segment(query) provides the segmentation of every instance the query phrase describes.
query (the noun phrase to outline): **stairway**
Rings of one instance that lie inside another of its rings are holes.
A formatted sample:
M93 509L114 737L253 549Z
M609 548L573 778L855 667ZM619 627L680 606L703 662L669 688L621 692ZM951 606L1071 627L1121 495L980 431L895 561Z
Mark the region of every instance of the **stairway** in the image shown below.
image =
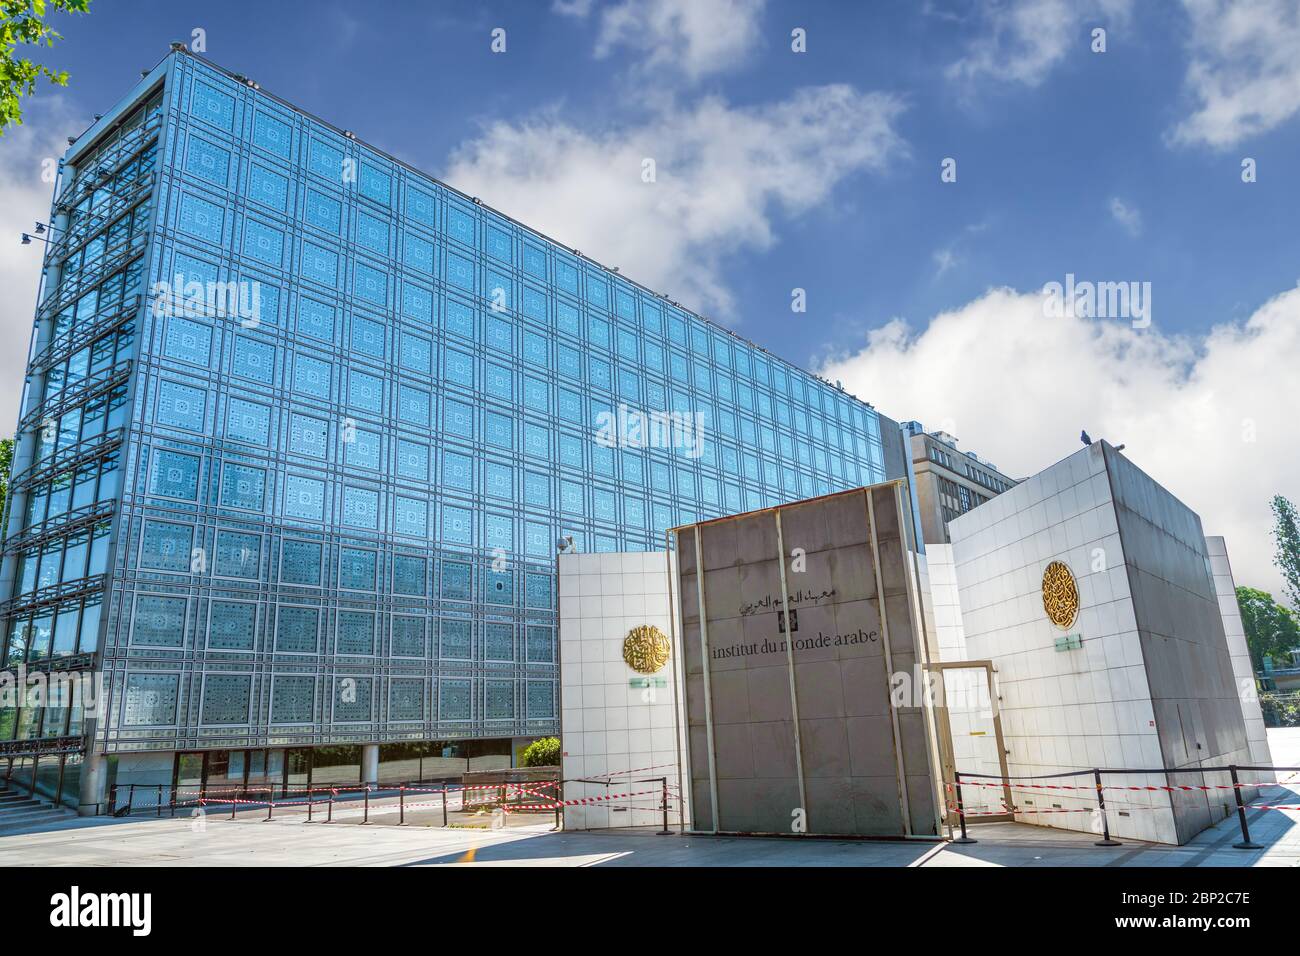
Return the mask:
M25 790L11 784L0 790L0 835L14 830L36 827L70 818L75 818L75 814L70 808L54 806L50 801L42 797L29 795Z

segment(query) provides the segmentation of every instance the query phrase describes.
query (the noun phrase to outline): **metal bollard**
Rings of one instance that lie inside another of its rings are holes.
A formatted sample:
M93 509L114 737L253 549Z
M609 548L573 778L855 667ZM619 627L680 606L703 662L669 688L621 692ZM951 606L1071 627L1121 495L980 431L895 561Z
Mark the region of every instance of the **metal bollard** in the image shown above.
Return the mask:
M951 841L958 844L967 844L979 842L969 837L967 831L966 817L964 809L960 777L960 772L954 771L954 784L961 835L958 839Z
M442 789L442 806L443 826L444 828L448 826L447 793L447 788L445 783Z
M312 822L313 806L313 790L309 786L306 791L308 811L307 812L307 818L308 822Z
M267 813L266 822L270 822L272 818L274 802L274 787L272 785L267 787Z
M363 824L368 824L369 810L369 801L370 787L368 783L364 789L364 805Z
M1093 770L1099 806L1099 811L1103 829L1103 839L1094 843L1098 846L1119 846L1123 844L1110 838L1100 769Z
M404 804L405 784L399 786L399 826L404 825L405 819L404 821L405 808Z
M668 784L667 777L661 778L662 796L662 811L663 817L662 821L663 829L659 831L659 835L672 835L669 828L668 815L669 808L668 801Z
M1234 794L1242 837L1242 841L1233 845L1236 849L1263 849L1261 845L1255 843L1251 840L1244 803L1242 799L1237 767L1234 765L1229 768L1233 785Z
M335 797L337 794L337 789L331 789L327 809L327 823L332 823L332 811Z

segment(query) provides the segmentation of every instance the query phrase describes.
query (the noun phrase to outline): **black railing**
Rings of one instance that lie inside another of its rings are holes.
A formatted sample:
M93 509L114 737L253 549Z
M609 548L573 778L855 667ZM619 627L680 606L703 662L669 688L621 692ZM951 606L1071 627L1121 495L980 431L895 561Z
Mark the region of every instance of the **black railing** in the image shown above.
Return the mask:
M107 802L96 807L96 815L125 817L138 815L173 817L181 810L228 808L232 819L243 809L265 809L267 821L273 819L277 809L304 808L309 822L313 821L318 807L324 807L325 822L332 822L335 802L362 801L364 823L369 823L371 799L398 799L399 826L405 823L407 809L440 808L444 827L448 825L450 811L448 797L461 796L461 811L469 808L464 795L471 793L496 791L496 798L476 803L475 808L537 809L530 800L547 811L554 809L558 815L560 805L556 798L561 781L554 779L521 783L497 783L480 786L463 786L448 779L387 784L326 785L297 786L288 784L245 784L207 787L178 784L115 784L110 789ZM407 804L408 797L415 797L417 804Z
M1226 789L1232 789L1242 838L1234 847L1240 849L1262 849L1251 840L1246 810L1253 809L1242 800L1241 790L1249 788L1300 786L1300 780L1293 784L1270 782L1242 783L1239 777L1240 772L1267 773L1285 772L1300 773L1300 767L1237 765L1197 767L1145 769L1119 768L1092 768L1049 774L1022 775L1018 776L955 772L951 786L955 803L947 809L958 817L961 836L953 842L962 843L978 842L969 836L967 827L968 817L986 815L1002 818L1019 813L1052 812L1035 809L1027 810L1011 804L1002 811L989 814L971 814L965 808L963 786L997 786L1001 788L1016 788L1016 781L1035 781L1089 776L1094 779L1091 785L1073 786L1020 783L1020 787L1090 791L1096 794L1097 810L1102 828L1102 839L1095 843L1099 846L1121 846L1119 842L1111 838L1105 800L1105 790L1167 792L1173 793L1196 792L1207 794ZM1169 774L1203 774L1208 773L1228 773L1232 784L1173 785L1167 782ZM1166 778L1165 785L1140 785L1106 786L1103 782L1104 775L1160 775ZM974 779L993 780L998 784L971 784ZM1270 809L1269 804L1257 809Z

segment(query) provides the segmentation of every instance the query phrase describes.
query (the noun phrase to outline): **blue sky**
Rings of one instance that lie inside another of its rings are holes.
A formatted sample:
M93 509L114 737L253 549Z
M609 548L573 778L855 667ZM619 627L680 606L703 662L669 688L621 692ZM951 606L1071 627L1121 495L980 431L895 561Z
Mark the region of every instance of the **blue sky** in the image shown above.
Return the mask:
M1261 583L1276 585L1268 566L1267 495L1300 492L1287 408L1295 409L1300 233L1295 227L1300 149L1300 4L1295 0L1044 0L779 3L775 0L536 0L514 3L218 3L93 0L91 16L62 22L66 39L46 58L72 73L68 90L43 91L26 105L27 128L0 141L0 199L12 200L4 223L48 202L48 187L31 184L34 158L105 109L176 40L204 29L207 56L275 93L715 319L792 361L827 373L892 416L948 425L969 446L1016 474L1029 474L1072 451L1080 427L1129 444L1133 460L1202 513ZM1052 326L1034 305L1035 290L1070 273L1087 280L1151 282L1151 328L1081 316ZM0 277L18 283L29 267L11 251L0 262ZM5 317L16 329L30 327L30 300ZM806 289L808 312L791 313L792 289ZM791 29L806 29L807 53L791 52ZM957 182L940 182L943 159L957 160ZM641 181L641 159L656 159L656 183ZM1256 160L1257 182L1242 183L1241 161ZM506 30L506 52L491 52L492 29ZM1091 51L1093 28L1106 29L1106 52Z

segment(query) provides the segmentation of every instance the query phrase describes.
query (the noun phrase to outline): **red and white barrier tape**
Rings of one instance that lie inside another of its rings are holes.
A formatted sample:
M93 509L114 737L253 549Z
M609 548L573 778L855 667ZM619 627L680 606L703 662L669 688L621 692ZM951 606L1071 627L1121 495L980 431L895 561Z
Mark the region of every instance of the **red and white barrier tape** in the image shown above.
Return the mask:
M554 809L562 807L587 805L650 794L661 794L662 790L648 790L642 791L556 801L544 804L503 807L506 812L531 809Z
M591 779L602 778L608 779L614 777L647 772L651 770L670 768L676 767L676 764L664 764L628 770L593 774Z
M1068 785L962 781L960 786L964 788L969 786L1001 789L1008 786L1012 789L1024 789L1086 791L1108 790L1121 791L1192 791L1229 790L1247 788L1257 788L1287 785L1270 783L1243 783L1219 785L1074 785ZM957 785L952 783L945 783L946 789L955 790Z
M515 782L462 787L364 786L336 787L305 787L274 788L274 792L286 795L293 793L305 794L325 794L360 793L368 791L373 794L422 793L446 793L450 794L479 791L519 788L523 785ZM175 791L176 796L192 795L201 798L228 793L249 793L266 792L270 787L225 787L202 790L183 789ZM528 782L528 787L545 788L559 787L559 781ZM220 802L231 802L226 798L222 798Z

